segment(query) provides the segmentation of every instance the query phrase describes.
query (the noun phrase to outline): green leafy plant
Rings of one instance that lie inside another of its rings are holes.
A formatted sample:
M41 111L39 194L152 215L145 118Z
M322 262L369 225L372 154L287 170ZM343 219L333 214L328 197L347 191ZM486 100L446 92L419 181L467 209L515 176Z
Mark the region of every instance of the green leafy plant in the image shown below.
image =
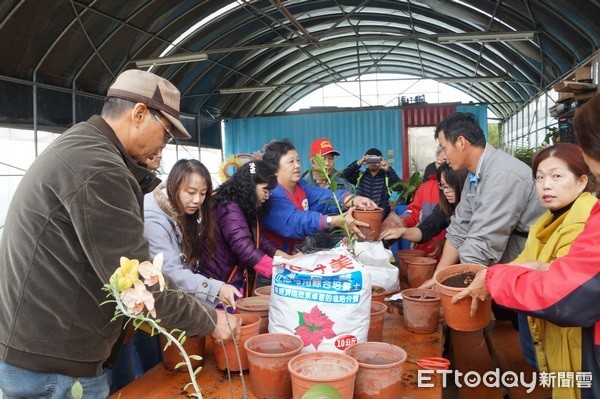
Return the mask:
M419 172L414 172L408 179L402 180L397 182L390 186L390 189L396 191L401 192L397 199L395 203L407 204L423 181L423 180Z
M523 148L517 149L514 153L514 157L520 160L530 166L532 165L533 158L538 151L544 147L534 147L532 148Z
M315 154L311 157L315 166L308 171L311 172L315 172L326 179L328 185L333 193L333 201L338 211L339 215L341 215L343 220L342 224L338 230L348 239L348 250L354 254L354 248L356 240L356 235L350 230L345 218L343 217L344 213L341 202L336 193L337 187L337 183L336 179L341 173L341 171L337 171L331 176L327 173L327 169L325 165L324 157L320 154Z
M552 126L547 128L548 132L547 132L541 145L530 148L520 148L514 151L514 157L531 166L534 156L540 151L548 146L556 144L560 141L560 132L557 126Z
M75 381L75 382L71 388L71 393L72 399L82 399L83 397L83 389L82 385L79 381Z

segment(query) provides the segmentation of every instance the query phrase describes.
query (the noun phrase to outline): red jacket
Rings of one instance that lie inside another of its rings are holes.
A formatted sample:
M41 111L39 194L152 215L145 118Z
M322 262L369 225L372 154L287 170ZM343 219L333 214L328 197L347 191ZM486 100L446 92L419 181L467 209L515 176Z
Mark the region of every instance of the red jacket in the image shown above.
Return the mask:
M573 243L568 254L553 261L547 271L531 270L516 266L498 264L489 268L486 277L486 285L494 300L500 305L537 317L548 320L560 326L582 326L582 372L591 373L591 383L589 388L581 388L582 398L600 398L600 305L600 231L600 206L598 202L593 208L583 230Z
M432 212L435 207L439 202L440 195L440 191L438 187L438 181L434 173L430 178L430 179L421 184L415 193L413 201L408 205L406 211L400 216L404 221L407 227L414 227L427 218ZM434 242L445 238L445 230L444 230L429 241L424 243L417 244L414 248L424 250L426 257L432 251L429 245Z
M438 182L435 175L431 175L434 176L421 184L416 191L412 202L407 207L406 211L400 216L404 221L407 227L414 227L427 217L432 212L434 207L439 203L440 194L438 186Z

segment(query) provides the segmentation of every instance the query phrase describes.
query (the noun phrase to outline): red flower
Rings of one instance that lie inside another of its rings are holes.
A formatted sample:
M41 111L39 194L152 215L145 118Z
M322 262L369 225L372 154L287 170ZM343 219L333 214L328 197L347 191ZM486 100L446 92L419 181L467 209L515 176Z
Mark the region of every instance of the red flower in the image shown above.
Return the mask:
M301 338L305 347L312 344L317 350L324 338L333 338L337 335L332 329L334 322L328 318L325 314L321 312L317 305L311 309L310 313L302 312L298 312L299 318L299 325L295 330L295 334Z

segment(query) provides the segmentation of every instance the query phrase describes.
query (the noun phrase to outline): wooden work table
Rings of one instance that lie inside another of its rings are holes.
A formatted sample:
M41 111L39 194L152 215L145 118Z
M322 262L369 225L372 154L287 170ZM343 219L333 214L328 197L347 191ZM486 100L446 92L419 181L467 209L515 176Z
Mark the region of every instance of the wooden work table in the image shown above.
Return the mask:
M189 375L185 373L177 373L168 371L159 364L138 379L112 395L109 399L157 399L186 398L182 393L182 388L189 380ZM388 312L385 317L384 326L383 341L392 343L405 349L409 357L414 359L427 356L441 356L443 344L441 324L437 333L431 334L415 334L404 330L402 316ZM241 379L239 372L232 373L230 385L226 372L221 371L216 368L213 357L211 340L207 338L204 367L197 378L198 383L205 399L236 399L243 398L243 393ZM441 399L442 393L441 378L437 377L432 380L434 387L428 388L417 388L417 365L406 362L404 367L403 380L403 388L405 393L401 398L412 399ZM249 399L257 399L250 391L249 379L245 373L245 384Z

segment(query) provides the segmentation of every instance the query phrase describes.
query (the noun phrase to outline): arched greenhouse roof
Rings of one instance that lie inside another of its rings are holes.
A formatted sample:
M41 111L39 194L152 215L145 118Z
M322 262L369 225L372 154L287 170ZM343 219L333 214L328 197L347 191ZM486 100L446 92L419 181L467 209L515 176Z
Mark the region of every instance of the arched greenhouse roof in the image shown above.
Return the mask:
M509 116L587 59L597 50L600 39L600 5L597 1L483 0L464 1L438 0L181 0L177 1L153 0L58 0L54 1L6 0L0 6L0 86L3 90L0 124L30 125L33 118L40 124L61 127L82 119L88 109L95 108L116 76L123 70L137 67L136 61L185 55L205 60L154 66L151 70L173 82L182 91L182 112L206 118L249 117L281 112L318 87L372 73L393 73L433 79L450 84L468 93L503 119ZM32 109L42 109L34 118Z

